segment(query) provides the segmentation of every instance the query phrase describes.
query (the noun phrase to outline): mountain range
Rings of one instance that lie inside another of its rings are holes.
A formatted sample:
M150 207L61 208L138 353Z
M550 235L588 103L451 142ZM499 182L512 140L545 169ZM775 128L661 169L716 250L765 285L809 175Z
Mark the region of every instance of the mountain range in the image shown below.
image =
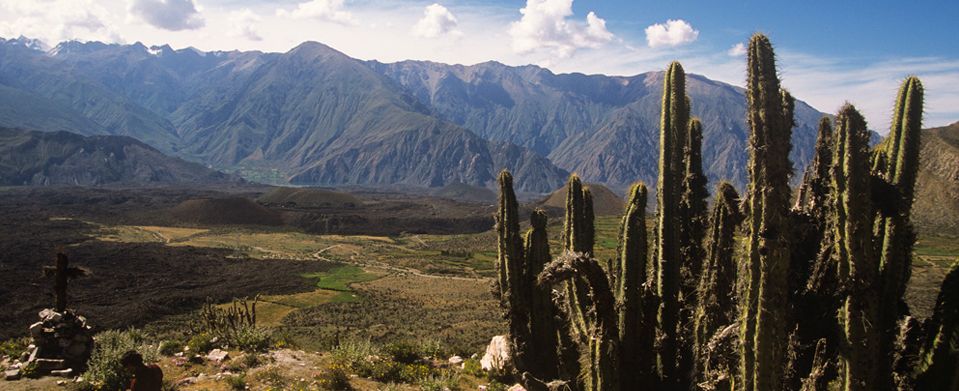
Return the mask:
M209 169L198 164L167 156L155 149L135 139L125 136L83 136L65 131L47 132L0 128L0 186L39 185L131 185L154 184L181 184L238 183L240 178Z
M36 41L23 38L0 41L0 126L52 131L63 130L84 135L116 135L133 137L165 153L220 169L279 170L291 183L306 185L410 185L440 187L455 183L491 187L500 168L512 169L519 191L545 193L560 187L569 172L576 172L586 179L620 191L636 180L655 183L662 72L650 72L628 77L555 73L537 66L507 66L494 61L468 66L419 61L384 63L354 59L320 43L306 42L285 53L227 51L204 52L191 48L176 50L166 46L125 45L70 41L45 51ZM693 113L704 122L704 168L710 180L728 179L740 187L745 183L746 142L745 99L741 88L689 73L687 83ZM807 164L814 144L815 127L822 113L798 101L791 156L798 173Z

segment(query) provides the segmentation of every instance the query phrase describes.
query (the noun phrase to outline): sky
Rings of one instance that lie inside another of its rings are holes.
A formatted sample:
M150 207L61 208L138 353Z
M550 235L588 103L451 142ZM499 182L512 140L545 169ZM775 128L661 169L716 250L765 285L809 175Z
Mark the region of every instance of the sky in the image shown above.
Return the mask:
M680 60L687 71L735 85L744 85L745 73L744 45L754 31L767 34L775 45L783 85L797 97L824 112L835 112L846 100L856 105L869 121L869 128L887 134L897 87L906 75L919 75L926 89L925 126L942 126L959 120L959 45L955 21L959 19L959 1L763 1L741 0L720 1L558 0L159 0L0 0L0 37L13 38L21 35L42 40L50 46L65 40L95 40L120 43L168 44L175 48L193 47L203 50L256 50L282 53L305 41L319 41L356 58L389 62L411 59L466 64L495 60L510 65L537 64L558 73L572 72L629 75L664 69L671 60Z

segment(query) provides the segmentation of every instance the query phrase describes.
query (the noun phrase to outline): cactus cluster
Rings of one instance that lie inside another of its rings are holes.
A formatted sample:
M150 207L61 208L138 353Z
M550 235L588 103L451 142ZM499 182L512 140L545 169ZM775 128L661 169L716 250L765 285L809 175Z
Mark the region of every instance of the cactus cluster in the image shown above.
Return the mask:
M889 138L870 152L869 133L864 117L850 103L843 106L835 117L821 120L815 155L791 208L789 151L795 105L793 97L780 86L773 47L766 36L755 34L748 47L747 120L749 127L749 183L742 201L730 183L719 184L708 216L701 153L702 123L691 117L683 67L671 62L664 76L655 226L650 236L646 230L647 189L641 182L630 188L622 219L616 259L600 262L593 254L595 234L591 192L575 174L569 177L561 253L553 259L547 239L545 213L533 212L524 242L519 233L518 208L508 172L500 175L501 197L496 226L499 240L498 294L507 313L516 368L529 390L565 388L592 391L615 391L642 388L677 390L894 390L958 389L959 380L959 261L943 282L933 317L923 322L912 318L903 300L915 238L910 221L919 150L923 89L917 77L906 78L898 97Z

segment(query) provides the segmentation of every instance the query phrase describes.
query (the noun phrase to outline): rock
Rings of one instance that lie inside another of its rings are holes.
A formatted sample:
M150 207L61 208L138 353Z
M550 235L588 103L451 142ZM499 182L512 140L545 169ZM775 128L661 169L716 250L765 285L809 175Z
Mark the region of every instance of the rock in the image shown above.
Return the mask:
M456 365L460 364L464 361L462 357L458 356L453 356L448 359L448 363L452 365Z
M511 366L510 357L510 345L509 341L505 336L499 335L492 338L480 363L482 368L487 371L494 370L501 370Z
M197 382L197 377L188 377L181 379L176 382L175 385L179 387L193 384Z
M35 340L41 338L41 337L43 333L43 322L36 322L29 327L29 330L31 335Z
M514 385L510 387L507 391L526 391L526 390L522 385L518 384L514 384Z
M72 377L74 373L73 369L69 368L65 368L67 369L58 370L54 370L50 372L50 375L58 377L62 377L67 378Z
M48 372L56 370L60 370L65 369L65 360L59 359L37 358L35 362L39 371L44 372Z
M9 369L4 372L4 376L5 380L10 381L19 380L21 376L20 371L19 369Z
M55 383L59 386L65 386L68 382L64 380L60 380Z
M218 349L214 349L207 354L207 360L211 361L217 364L219 364L229 359L228 352Z
M39 316L42 321L59 322L63 318L62 314L48 308L43 310L39 312Z
M89 351L85 343L72 343L66 350L67 354L74 357L80 357Z

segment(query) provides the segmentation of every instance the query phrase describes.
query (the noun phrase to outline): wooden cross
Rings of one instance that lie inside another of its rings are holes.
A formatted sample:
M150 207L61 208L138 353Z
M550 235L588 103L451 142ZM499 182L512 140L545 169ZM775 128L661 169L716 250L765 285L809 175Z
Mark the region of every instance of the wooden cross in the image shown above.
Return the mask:
M55 306L55 310L62 313L66 309L67 295L67 280L87 275L88 271L84 269L76 267L69 267L69 262L67 256L62 252L58 252L55 266L44 266L44 274L48 277L52 275L54 278L54 290L56 298Z

